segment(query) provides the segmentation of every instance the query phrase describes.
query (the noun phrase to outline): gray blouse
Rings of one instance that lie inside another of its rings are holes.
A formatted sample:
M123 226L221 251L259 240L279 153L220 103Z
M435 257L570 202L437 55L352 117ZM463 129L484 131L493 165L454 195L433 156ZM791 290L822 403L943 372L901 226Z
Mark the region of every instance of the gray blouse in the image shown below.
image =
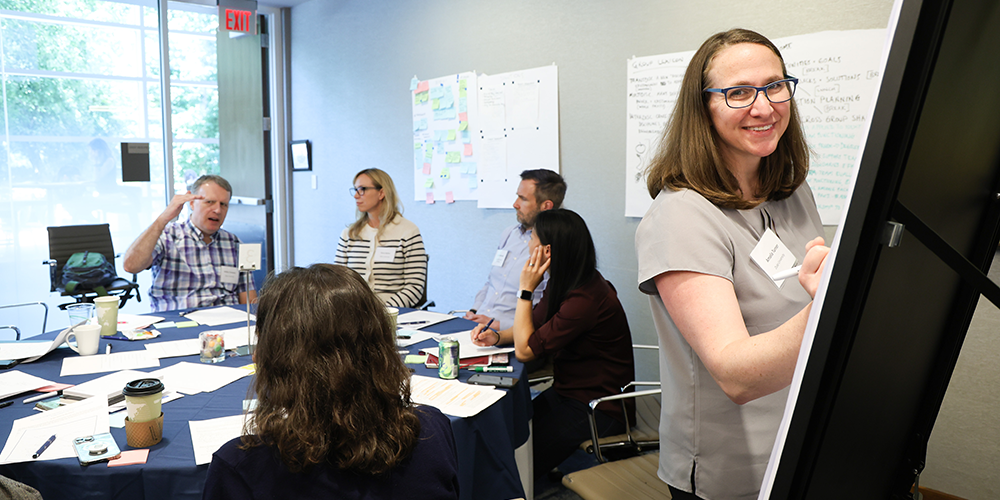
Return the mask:
M660 373L662 388L659 477L674 487L693 493L707 500L756 499L787 399L788 388L742 405L735 404L727 397L675 326L657 292L653 278L668 271L690 271L722 277L732 282L747 330L751 336L775 329L803 309L812 300L795 278L785 279L780 289L749 256L761 236L769 226L801 264L807 242L824 233L810 188L804 183L787 200L765 202L751 210L720 209L693 190L661 191L638 226L636 238L639 289L650 296L650 305L660 344Z

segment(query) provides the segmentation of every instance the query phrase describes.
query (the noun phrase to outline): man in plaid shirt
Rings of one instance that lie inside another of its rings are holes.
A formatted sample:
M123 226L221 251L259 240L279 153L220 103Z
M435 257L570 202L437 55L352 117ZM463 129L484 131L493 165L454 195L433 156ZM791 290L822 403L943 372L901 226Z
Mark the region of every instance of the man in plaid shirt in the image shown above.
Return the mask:
M161 311L207 307L220 305L243 304L257 298L251 276L249 286L245 278L241 279L238 269L238 247L240 240L233 234L221 229L227 213L232 191L231 185L219 175L204 175L197 179L186 194L176 194L166 208L126 251L124 265L126 272L136 273L151 267L153 272L153 283L149 292L153 311ZM181 212L185 203L190 203L191 214L187 221L173 221Z

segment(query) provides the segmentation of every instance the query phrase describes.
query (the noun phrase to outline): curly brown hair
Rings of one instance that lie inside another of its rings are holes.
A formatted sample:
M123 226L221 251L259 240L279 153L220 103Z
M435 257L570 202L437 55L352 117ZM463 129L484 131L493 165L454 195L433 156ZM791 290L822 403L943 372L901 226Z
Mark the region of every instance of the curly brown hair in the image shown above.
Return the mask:
M741 195L738 181L728 168L720 152L720 140L713 126L704 90L708 85L708 71L715 56L723 49L741 43L751 43L765 46L775 53L781 62L782 73L787 74L785 64L777 47L763 35L746 29L735 29L715 34L703 43L693 56L684 75L675 108L661 136L658 150L646 170L648 192L654 199L662 189L678 190L685 188L694 190L716 205L724 208L751 209L759 203L745 200ZM805 181L809 166L809 152L794 99L790 103L789 123L774 152L761 160L758 176L760 193L753 193L765 200L780 200L788 197Z
M244 434L241 449L264 444L274 446L282 460L293 473L317 464L328 462L344 470L371 475L385 473L407 458L415 447L420 429L420 423L410 399L410 374L398 355L395 340L395 330L385 307L359 275L347 267L325 264L315 264L307 268L294 267L267 280L260 297L256 325L258 339L254 387L258 400L253 423L255 436Z

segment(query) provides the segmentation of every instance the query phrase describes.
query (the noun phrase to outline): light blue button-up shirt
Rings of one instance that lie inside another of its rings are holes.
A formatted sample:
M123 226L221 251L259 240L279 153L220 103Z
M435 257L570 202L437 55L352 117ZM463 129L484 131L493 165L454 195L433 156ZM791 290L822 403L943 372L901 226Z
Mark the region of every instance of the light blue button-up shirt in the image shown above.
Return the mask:
M531 229L525 229L518 223L504 230L497 250L508 252L501 266L492 266L486 283L476 296L473 307L480 314L495 318L496 321L491 328L500 330L512 327L519 293L519 278L524 265L530 255L529 244L532 233ZM548 274L535 290L533 296L533 305L537 304L547 283Z

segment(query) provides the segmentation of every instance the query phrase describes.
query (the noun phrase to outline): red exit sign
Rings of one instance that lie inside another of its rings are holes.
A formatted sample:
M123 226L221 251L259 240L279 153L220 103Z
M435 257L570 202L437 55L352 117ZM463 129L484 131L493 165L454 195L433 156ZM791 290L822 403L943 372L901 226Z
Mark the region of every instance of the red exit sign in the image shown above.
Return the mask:
M256 34L256 23L253 11L248 11L242 10L225 8L223 20L225 30L242 32Z

